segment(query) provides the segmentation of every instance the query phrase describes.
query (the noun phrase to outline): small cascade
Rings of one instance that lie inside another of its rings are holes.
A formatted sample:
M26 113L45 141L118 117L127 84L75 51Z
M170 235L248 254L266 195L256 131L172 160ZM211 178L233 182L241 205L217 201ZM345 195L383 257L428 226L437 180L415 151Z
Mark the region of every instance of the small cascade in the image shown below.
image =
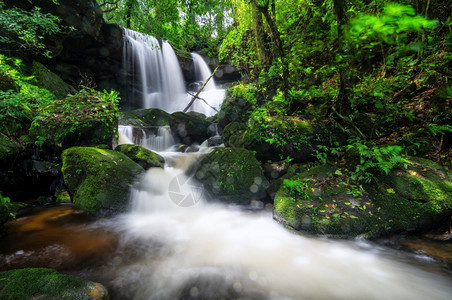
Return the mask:
M215 115L220 108L225 96L225 90L217 88L213 77L212 77L198 96L204 100L196 100L190 108L190 111L194 111L202 113L207 116L211 116ZM193 85L197 88L192 92L195 93L200 89L204 82L208 79L212 72L204 60L199 54L195 53L191 53L192 58L193 60L196 79L196 83ZM188 98L191 99L192 95L188 94Z
M144 127L124 126L120 125L118 128L119 136L119 144L136 144L144 147L151 150L159 152L166 151L174 145L175 141L169 126L150 127L142 128Z
M171 113L182 109L179 107L184 105L186 94L185 86L178 60L171 46L167 41L163 41L161 46L158 40L154 37L128 29L124 29L124 39L125 43L124 48L123 64L126 72L135 78L134 74L138 75L138 80L133 79L130 85L136 89L131 91L131 98L141 98L141 103L137 104L139 108L159 108Z

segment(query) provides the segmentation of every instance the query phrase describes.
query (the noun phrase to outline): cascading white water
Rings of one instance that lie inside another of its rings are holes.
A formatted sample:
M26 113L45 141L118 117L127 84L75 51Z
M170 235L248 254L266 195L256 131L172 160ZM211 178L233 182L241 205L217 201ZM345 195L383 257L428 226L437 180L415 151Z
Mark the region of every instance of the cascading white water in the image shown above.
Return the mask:
M121 235L124 257L128 257L128 247L133 247L133 258L122 259L113 267L117 275L110 284L119 292L128 286L126 297L136 299L352 299L448 299L452 292L449 277L429 272L400 261L397 252L366 241L341 241L303 236L291 233L273 220L270 210L255 211L211 202L200 185L190 178L192 167L203 153L164 153L167 163L166 169L150 169L143 177L139 185L132 190L130 211L114 223Z
M127 126L120 125L118 128L119 136L119 140L118 144L136 144L144 147L150 150L157 151L163 151L167 150L172 147L175 143L175 141L169 126L162 126L153 128L151 134L141 127Z
M124 29L124 41L125 39L123 64L128 73L132 74L139 74L139 81L138 85L141 86L141 93L142 102L140 108L159 108L169 112L177 111L183 109L186 97L186 90L181 70L176 56L171 46L167 41L163 41L161 47L157 38L128 29Z
M207 116L211 116L215 115L220 108L225 96L225 90L217 88L213 77L212 77L201 92L199 97L206 101L199 100L199 99L195 101L189 110L198 112L202 113ZM196 93L202 85L211 75L211 71L208 66L204 60L199 54L195 53L191 53L194 65L195 74L197 85L197 90L193 92ZM192 95L188 95L188 98L191 99Z
M161 153L166 159L166 169L150 169L142 178L140 183L132 189L130 211L111 222L120 234L120 247L112 265L107 267L102 273L111 274L110 284L119 293L118 298L147 299L356 299L449 299L452 292L450 277L421 269L398 260L399 253L366 241L340 241L296 235L288 231L272 219L271 211L255 211L212 203L199 184L191 179L193 166L203 153ZM139 140L133 141L132 129L124 127L122 133L129 136L129 141L151 147L142 141L144 134L139 134ZM192 109L210 115L214 113L201 101L197 101ZM200 96L213 106L219 99L208 100L207 92L216 89L213 81ZM200 76L197 80L202 84L210 73L207 66L198 67ZM204 61L194 53L193 59L201 65Z

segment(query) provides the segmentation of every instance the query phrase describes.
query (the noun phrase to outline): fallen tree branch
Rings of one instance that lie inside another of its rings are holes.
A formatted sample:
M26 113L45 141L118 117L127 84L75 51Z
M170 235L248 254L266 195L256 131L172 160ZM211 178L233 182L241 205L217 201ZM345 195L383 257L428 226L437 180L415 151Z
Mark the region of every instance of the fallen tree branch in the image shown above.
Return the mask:
M338 112L337 111L334 107L334 105L331 107L334 113L340 118L345 121L352 126L353 130L364 140L367 140L366 135L362 133L362 131L349 119L345 117Z
M204 99L189 92L187 93L193 97L197 98L197 99L202 101L211 108L217 112L219 111L214 107L208 104L208 102Z
M201 87L196 94L197 95L194 95L190 102L187 106L183 111L185 113L191 106L198 97L199 99L199 95L204 88L208 82L213 76L216 72L219 67L220 66L217 66L210 76L207 78Z

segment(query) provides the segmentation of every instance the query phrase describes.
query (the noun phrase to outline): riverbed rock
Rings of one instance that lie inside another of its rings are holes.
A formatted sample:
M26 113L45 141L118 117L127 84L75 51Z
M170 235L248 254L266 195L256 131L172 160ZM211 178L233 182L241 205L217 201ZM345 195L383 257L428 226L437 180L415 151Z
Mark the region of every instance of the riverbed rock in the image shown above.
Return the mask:
M119 125L134 126L142 127L159 126L169 126L169 118L170 114L160 109L156 108L151 108L149 109L140 109L128 111L121 112L119 119Z
M369 184L361 184L355 181L347 174L346 167L339 165L321 165L303 171L289 179L285 179L281 187L275 196L274 217L291 228L301 231L337 237L354 237L361 236L367 238L422 229L427 229L444 220L452 215L452 173L434 162L424 159L411 157L409 165L404 169L395 169L387 175L381 175L376 182Z
M217 148L201 160L200 166L196 173L196 178L201 181L208 192L215 198L225 202L247 204L252 200L262 199L267 196L266 191L269 184L265 177L261 166L254 156L253 152L247 150L242 148Z
M133 184L138 175L144 171L143 168L121 152L91 147L74 147L65 150L62 154L63 165L62 170L65 182L68 188L75 206L86 211L96 215L102 215L120 212L124 210L126 206L129 194L129 189Z
M200 144L210 137L216 134L216 130L215 126L204 117L190 113L176 112L171 114L169 119L170 123L170 127L173 133L179 138L181 143L188 145L195 143Z
M90 281L77 277L59 273L56 270L44 268L26 268L0 272L0 298L13 300L32 299L40 299L95 300L100 300L109 299L108 291L102 284Z
M156 153L143 147L138 145L128 144L123 144L116 146L115 150L123 153L135 162L145 169L150 169L148 168L154 167L163 168L165 162L163 157Z

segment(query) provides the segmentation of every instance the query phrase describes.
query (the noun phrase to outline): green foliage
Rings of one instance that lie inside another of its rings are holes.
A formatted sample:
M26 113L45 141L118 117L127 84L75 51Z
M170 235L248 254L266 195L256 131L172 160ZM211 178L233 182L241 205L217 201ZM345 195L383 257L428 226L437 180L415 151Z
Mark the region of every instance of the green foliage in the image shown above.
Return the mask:
M420 15L417 15L413 7L394 2L390 2L385 4L382 12L378 15L364 14L360 14L351 20L346 33L346 37L354 49L359 52L354 55L362 56L363 58L375 55L385 45L396 45L399 47L398 52L410 50L420 50L420 44L409 43L409 33L414 32L420 32L423 30L431 30L438 26L438 21L434 20L429 20ZM380 47L380 49L374 48Z
M9 197L7 197L3 196L1 190L0 192L0 205L2 205L7 208L6 209L9 214L9 216L13 218L14 219L16 218L15 214L13 212L13 206ZM0 226L2 225L1 223Z
M169 40L174 47L186 50L208 48L215 56L217 52L217 45L225 35L230 24L229 14L231 11L231 0L225 0L216 1L212 0L203 1L185 0L167 0L163 1L155 0L121 0L111 1L97 0L105 12L104 17L109 21L134 30L155 36L158 38Z
M403 149L401 146L393 145L379 146L365 143L358 139L349 141L350 143L345 147L347 151L353 151L358 155L359 161L356 165L354 172L352 172L352 178L362 181L369 182L375 180L375 176L379 174L388 174L392 169L400 167L410 163L407 159L402 156Z
M40 53L48 57L51 57L51 52L47 50L44 41L44 37L47 35L53 35L60 32L62 28L59 25L60 19L52 14L43 14L38 7L31 11L27 11L17 8L3 9L3 3L0 1L0 42L5 43L18 43L21 48L34 51L36 53Z
M294 178L296 179L285 179L283 182L283 187L285 187L289 189L291 195L295 197L305 199L309 199L310 197L310 193L309 195L310 190L310 186L309 185L306 180L302 180L298 178Z
M118 102L119 104L119 94L115 91L98 91L91 88L83 87L77 94L70 96L65 99L55 101L51 104L40 109L38 115L33 121L31 128L32 132L43 133L36 135L36 143L41 146L47 140L52 141L52 144L60 144L71 134L75 132L81 127L87 126L90 127L94 124L101 125L107 129L112 129L116 128L119 115Z
M313 127L310 120L297 115L289 115L288 108L291 104L290 97L285 97L279 92L274 96L272 101L265 104L263 106L257 107L252 111L248 121L248 131L251 136L258 141L270 144L277 148L280 148L288 146L295 151L299 151L310 145L309 141L313 133Z
M21 61L17 59L10 59L0 54L0 76L12 79L12 86L16 89L0 90L0 130L11 135L23 127L27 127L32 120L34 116L41 108L51 104L54 100L54 95L47 90L42 89L32 84L32 77L27 77L20 71L21 65Z

